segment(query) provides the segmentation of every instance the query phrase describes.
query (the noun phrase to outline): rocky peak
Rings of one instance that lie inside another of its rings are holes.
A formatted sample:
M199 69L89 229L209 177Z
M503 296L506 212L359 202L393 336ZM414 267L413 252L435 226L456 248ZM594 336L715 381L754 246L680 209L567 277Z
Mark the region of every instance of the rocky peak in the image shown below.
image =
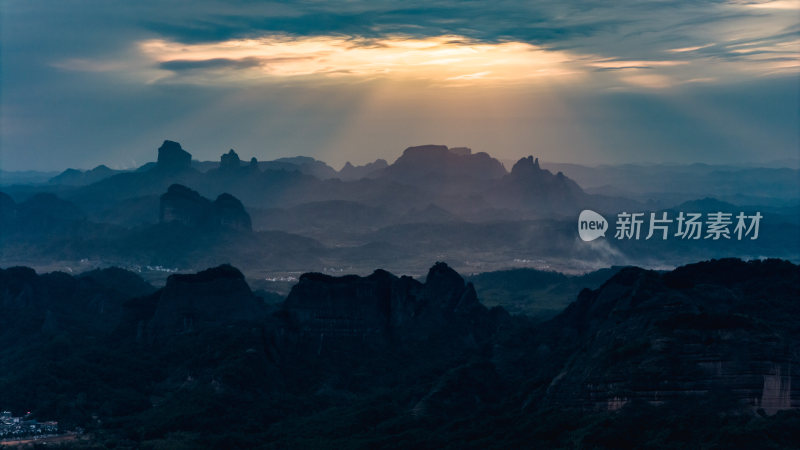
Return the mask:
M357 180L362 178L371 176L388 167L388 163L383 159L377 159L376 161L360 166L356 166L348 161L345 164L339 172L338 177L343 180Z
M439 184L448 179L477 180L485 180L502 178L507 173L502 164L496 159L484 152L472 153L470 149L462 148L451 149L443 145L425 145L407 148L397 160L383 171L383 175L409 182L428 184Z
M213 203L214 208L220 225L236 229L251 230L252 228L251 219L240 200L229 194L224 193L219 195Z
M248 231L252 229L251 220L249 215L240 201L231 195L226 193L220 194L214 202L202 196L197 192L183 185L174 184L169 187L167 192L160 197L160 223L177 222L193 227L228 228Z
M241 161L237 153L231 148L228 153L221 155L220 166L219 165L220 170L234 170L239 169L241 165Z
M437 263L431 268L424 284L409 277L397 277L383 270L377 270L367 278L353 275L337 277L316 273L304 274L293 288L284 305L287 313L299 327L300 334L312 339L351 338L363 338L371 335L377 343L393 339L418 341L452 327L463 327L466 322L489 320L486 308L481 305L472 284L465 285L463 278L444 263ZM455 336L461 332L454 331Z
M182 149L181 145L178 142L167 140L166 139L158 150L158 154L157 167L163 170L177 171L189 168L191 164L191 154Z
M512 175L521 176L527 175L532 173L536 173L542 170L539 165L538 156L536 159L532 156L528 156L523 158L522 158L516 163L514 165L511 172Z
M426 278L425 287L426 296L429 300L447 308L452 308L458 301L464 292L465 286L464 280L458 273L443 262L436 262L429 270Z
M443 155L444 154L449 153L448 147L444 145L426 144L428 145L415 146L409 147L405 149L401 158L410 158L422 156L429 156L433 154Z
M175 274L168 277L165 287L148 296L133 300L126 305L130 309L129 317L136 321L137 337L141 340L149 342L177 333L189 333L213 325L257 320L265 314L264 306L249 288L242 273L234 267L226 264L193 274Z

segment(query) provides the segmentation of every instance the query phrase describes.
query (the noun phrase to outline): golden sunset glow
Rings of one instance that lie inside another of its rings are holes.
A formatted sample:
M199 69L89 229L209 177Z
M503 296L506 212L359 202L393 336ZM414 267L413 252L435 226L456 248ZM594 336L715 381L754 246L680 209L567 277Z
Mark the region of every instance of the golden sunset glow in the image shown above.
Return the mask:
M444 36L412 39L397 37L378 39L350 39L332 36L291 38L286 36L275 36L256 39L234 40L210 44L184 44L162 40L149 40L140 44L140 52L165 67L175 63L191 67L192 63L217 62L221 68L226 66L237 67L237 77L247 78L311 76L377 78L388 78L406 80L444 81L460 83L536 81L557 77L573 77L580 74L569 63L575 58L566 52L549 50L529 44L517 42L493 43L478 43L459 36ZM214 78L226 75L206 69L206 77Z

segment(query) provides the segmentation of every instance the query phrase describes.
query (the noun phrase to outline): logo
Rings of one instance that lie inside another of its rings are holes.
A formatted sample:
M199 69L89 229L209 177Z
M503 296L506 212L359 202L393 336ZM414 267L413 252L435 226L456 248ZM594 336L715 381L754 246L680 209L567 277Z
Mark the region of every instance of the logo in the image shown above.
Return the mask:
M615 233L613 237L617 240L666 240L670 238L685 240L710 240L719 241L724 240L737 241L758 239L761 220L764 216L759 212L748 214L742 211L735 215L731 212L710 212L705 214L698 212L678 212L677 216L671 217L669 212L663 211L658 213L654 212L622 212L617 214ZM588 242L605 235L609 225L604 217L591 210L582 210L577 223L579 235L582 240Z
M608 223L604 217L598 213L590 210L582 210L578 219L578 232L581 239L587 242L592 241L600 237L605 237L605 234L608 228Z

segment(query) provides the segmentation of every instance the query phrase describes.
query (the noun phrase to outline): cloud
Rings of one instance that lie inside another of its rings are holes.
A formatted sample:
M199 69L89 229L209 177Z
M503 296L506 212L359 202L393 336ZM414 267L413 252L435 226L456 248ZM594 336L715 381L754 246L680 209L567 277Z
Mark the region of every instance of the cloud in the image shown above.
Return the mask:
M798 143L797 90L798 32L796 2L689 1L497 0L490 3L458 0L397 2L384 0L254 2L203 0L171 2L143 0L120 6L100 0L7 0L0 18L2 125L0 163L9 168L84 166L152 158L152 144L169 137L183 141L200 158L215 158L231 145L260 157L304 153L342 163L347 159L364 162L378 156L392 159L398 150L416 142L447 142L479 148L502 157L519 157L534 151L547 159L602 162L662 160L746 160L795 156Z
M557 77L561 80L582 74L571 64L575 57L564 51L549 50L531 44L516 42L486 43L455 35L416 38L403 36L387 36L380 38L352 38L334 35L326 36L294 37L285 35L207 43L183 43L159 39L140 42L138 46L142 54L160 68L174 73L161 80L167 82L215 83L222 81L235 82L253 82L317 76L356 79L378 79L404 81L444 82L450 80L503 83L537 83ZM191 71L192 79L180 78L184 71Z
M130 40L119 61L120 52L75 56L51 62L62 69L110 71L117 67L130 78L130 60L146 65L135 69L147 82L204 84L266 82L314 77L360 82L377 78L453 82L450 86L470 86L476 83L523 83L540 84L549 78L604 89L645 89L679 85L699 79L732 82L756 76L772 76L798 72L790 60L799 58L795 22L779 12L789 4L779 1L766 3L705 1L597 3L589 0L577 2L498 0L490 8L480 2L442 1L434 3L356 0L336 5L321 1L266 3L200 1L187 11L146 0L129 11L141 36ZM438 48L403 49L403 44L435 43ZM459 53L477 48L481 55ZM617 76L600 72L626 72ZM187 55L174 54L181 48Z

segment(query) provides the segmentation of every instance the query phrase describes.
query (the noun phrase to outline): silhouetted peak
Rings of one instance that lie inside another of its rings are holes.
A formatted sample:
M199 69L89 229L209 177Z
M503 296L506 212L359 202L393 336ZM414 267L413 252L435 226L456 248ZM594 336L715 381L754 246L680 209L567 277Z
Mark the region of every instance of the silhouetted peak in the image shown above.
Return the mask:
M210 282L222 279L231 279L244 281L244 275L236 268L228 264L222 264L222 265L204 270L193 274L174 274L169 276L167 280L167 287L176 283L203 283Z
M429 270L425 283L426 289L432 289L434 292L439 293L453 290L454 289L460 290L464 288L464 280L458 273L443 262L436 262Z
M226 193L221 193L217 198L214 203L221 206L230 207L243 208L243 204L236 198L230 194Z
M177 195L189 197L193 198L197 198L201 197L199 193L183 185L175 183L169 186L167 193L173 195Z
M665 284L677 288L689 288L699 284L721 284L727 286L739 284L747 284L753 281L772 278L786 283L790 286L795 285L800 277L800 270L798 266L788 261L776 259L754 260L746 262L738 258L722 258L685 265L663 275ZM774 283L770 288L775 289Z
M355 166L348 160L339 172L339 178L343 180L354 180L370 176L389 166L385 159L377 159L376 161L360 166Z
M220 225L235 228L248 230L252 229L251 219L249 215L246 211L241 201L228 193L224 193L219 195L213 203L217 214Z
M152 295L133 302L129 306L144 306L152 312L148 314L138 314L140 319L150 322L149 326L144 327L144 334L139 338L150 340L166 337L171 334L191 332L209 326L244 321L258 321L264 311L263 306L253 294L240 271L226 263L194 274L175 274L168 277L165 287Z
M531 156L526 157L522 158L516 163L514 165L511 172L513 174L520 174L529 173L541 170L538 159Z
M409 147L405 149L401 158L405 158L423 155L436 154L440 155L449 153L448 147L444 145L437 145L429 144L427 145L415 146Z
M237 153L231 148L228 153L222 155L220 162L220 170L233 170L237 169L241 166L241 162L239 157Z
M633 266L629 266L622 269L608 280L607 280L606 284L614 284L624 286L633 286L645 275L650 272L646 269Z
M37 193L32 196L18 205L19 209L23 212L39 218L49 217L64 220L80 220L85 218L85 213L75 204L67 200L63 199L52 193Z
M167 192L160 197L160 219L161 223L178 222L191 227L219 226L230 228L252 230L251 220L242 203L235 197L226 193L220 194L214 202L202 196L198 192L179 184L174 184L169 187Z
M181 145L178 142L167 140L166 139L158 150L158 157L157 164L159 168L170 170L179 170L189 168L191 164L191 154L182 149Z
M336 345L331 339L357 337L360 345L374 346L382 343L423 340L448 328L452 330L452 337L463 336L465 324L470 323L469 333L481 333L487 319L486 310L480 303L474 288L471 284L465 285L462 277L444 263L437 263L430 270L427 281L423 284L408 276L399 277L380 269L365 277L354 275L335 277L319 273L302 274L284 302L285 311L291 319L293 332L313 340L317 352L324 351L325 346ZM448 343L454 345L465 342L456 340ZM321 344L321 334L325 338Z
M463 148L450 149L443 145L425 145L407 148L401 157L385 170L382 174L408 181L424 183L439 183L452 178L477 179L485 180L501 178L507 173L502 164L497 160L484 152L472 153L470 149Z
M4 270L0 268L0 276L12 295L16 295L23 289L25 285L33 282L38 275L34 269L26 266L13 266Z
M109 289L114 289L132 296L142 296L152 293L155 289L140 276L134 273L124 269L116 267L108 267L110 268L96 269L80 274L78 278L84 280L89 280L99 285Z

